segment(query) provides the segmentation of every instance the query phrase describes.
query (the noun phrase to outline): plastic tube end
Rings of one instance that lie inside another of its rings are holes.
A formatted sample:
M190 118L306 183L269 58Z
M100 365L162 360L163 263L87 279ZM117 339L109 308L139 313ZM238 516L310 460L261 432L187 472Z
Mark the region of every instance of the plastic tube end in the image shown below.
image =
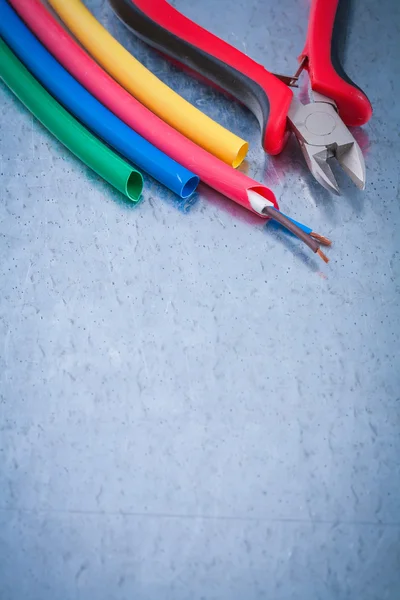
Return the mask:
M131 172L126 182L125 191L126 195L131 201L136 203L140 200L143 189L144 182L143 181L143 176L137 171L131 171Z
M191 178L187 180L185 184L183 186L180 195L182 199L186 199L192 195L195 191L200 181L199 177L197 176L192 176Z
M271 191L266 188L262 186L256 186L247 190L247 196L252 210L260 215L265 216L264 209L270 207L278 209L278 206L275 197Z
M243 142L243 143L239 149L236 156L233 160L232 163L232 167L235 168L239 167L242 163L244 159L245 159L249 149L249 145L247 142Z

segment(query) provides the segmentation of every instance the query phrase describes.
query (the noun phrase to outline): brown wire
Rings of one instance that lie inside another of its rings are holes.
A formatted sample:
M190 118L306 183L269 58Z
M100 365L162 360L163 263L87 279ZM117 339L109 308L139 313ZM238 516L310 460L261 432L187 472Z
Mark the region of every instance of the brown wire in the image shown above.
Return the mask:
M309 247L314 253L318 253L321 258L327 262L328 260L326 256L320 251L320 246L310 235L305 232L279 211L272 207L267 206L263 209L263 213L278 222L286 228L295 235Z

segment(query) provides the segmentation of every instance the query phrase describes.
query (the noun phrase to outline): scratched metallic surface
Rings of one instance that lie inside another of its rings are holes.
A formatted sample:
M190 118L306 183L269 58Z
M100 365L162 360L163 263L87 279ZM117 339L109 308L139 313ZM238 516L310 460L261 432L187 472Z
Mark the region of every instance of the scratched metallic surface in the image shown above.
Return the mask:
M128 33L112 14L105 0L86 3L111 32L163 80L218 121L250 140L249 174L273 187L284 210L335 240L327 267L278 228L262 224L206 188L191 202L182 203L153 181L147 180L143 203L135 209L61 147L1 84L0 269L0 600L201 600L355 600L396 600L400 599L399 346L399 183L400 5L396 2L358 1L347 54L347 71L369 94L376 112L370 125L355 133L365 153L368 175L367 191L359 192L339 173L343 197L332 197L313 181L293 140L279 158L266 158L261 150L258 124L248 111L176 70ZM293 73L306 34L307 0L208 1L175 0L176 7L276 72Z

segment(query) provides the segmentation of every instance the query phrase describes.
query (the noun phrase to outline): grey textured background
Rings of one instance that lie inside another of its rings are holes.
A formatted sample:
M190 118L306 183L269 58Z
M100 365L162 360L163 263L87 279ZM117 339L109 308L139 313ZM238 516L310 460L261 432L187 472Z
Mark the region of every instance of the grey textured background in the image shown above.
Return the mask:
M346 70L369 94L376 112L370 124L355 133L365 153L368 175L367 190L361 193L339 172L342 197L332 197L314 182L293 139L280 157L270 159L262 153L258 125L248 111L176 70L125 31L104 0L86 2L107 28L164 81L220 122L251 141L247 173L274 187L283 209L335 240L327 267L279 228L263 224L205 187L191 202L181 203L154 181L147 181L144 202L135 209L75 159L42 129L4 86L0 85L0 274L0 600L243 600L396 600L400 599L399 357L399 184L400 4L395 1L358 0L347 56ZM307 0L175 1L176 7L276 72L292 73L304 41L308 14Z

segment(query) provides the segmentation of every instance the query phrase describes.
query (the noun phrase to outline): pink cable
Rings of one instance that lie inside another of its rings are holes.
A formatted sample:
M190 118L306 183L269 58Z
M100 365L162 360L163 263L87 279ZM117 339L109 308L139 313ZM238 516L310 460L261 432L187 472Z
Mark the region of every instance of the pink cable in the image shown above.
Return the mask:
M225 196L260 216L268 218L260 213L260 207L250 203L248 192L255 192L270 202L278 209L278 205L274 193L268 188L229 166L195 144L164 122L133 97L103 70L71 37L39 0L8 0L31 30L62 65L89 91L110 110L134 130L172 158L199 176L201 180Z

